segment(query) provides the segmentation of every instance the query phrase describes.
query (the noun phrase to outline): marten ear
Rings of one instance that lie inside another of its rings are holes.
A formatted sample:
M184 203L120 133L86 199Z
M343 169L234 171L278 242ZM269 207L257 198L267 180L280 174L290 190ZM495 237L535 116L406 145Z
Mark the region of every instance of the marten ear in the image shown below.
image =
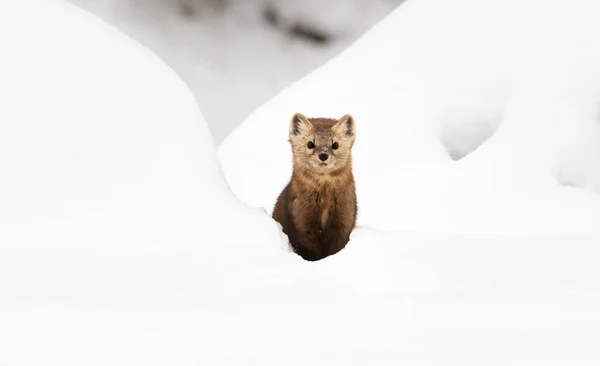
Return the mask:
M304 132L309 130L312 124L307 117L300 113L293 114L290 124L290 136L296 136Z
M349 137L354 137L355 133L355 123L354 119L351 115L347 114L345 115L339 119L335 126L336 132Z

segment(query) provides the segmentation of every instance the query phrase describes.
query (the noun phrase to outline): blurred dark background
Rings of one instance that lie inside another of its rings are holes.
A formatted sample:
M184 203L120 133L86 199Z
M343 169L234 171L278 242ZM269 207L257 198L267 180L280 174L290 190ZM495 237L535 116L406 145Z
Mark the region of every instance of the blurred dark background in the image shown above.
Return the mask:
M151 49L177 72L189 86L200 106L217 144L251 112L282 89L326 62L347 47L405 0L69 0L74 4L94 13Z

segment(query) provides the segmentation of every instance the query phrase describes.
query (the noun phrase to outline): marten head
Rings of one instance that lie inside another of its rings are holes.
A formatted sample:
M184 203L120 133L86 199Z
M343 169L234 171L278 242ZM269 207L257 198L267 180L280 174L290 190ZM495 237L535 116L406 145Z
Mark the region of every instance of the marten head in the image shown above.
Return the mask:
M290 124L289 138L292 148L295 167L303 168L318 174L329 174L347 167L350 162L351 152L355 139L355 123L353 117L349 115L345 115L339 119L319 118L308 118L297 112L292 118Z

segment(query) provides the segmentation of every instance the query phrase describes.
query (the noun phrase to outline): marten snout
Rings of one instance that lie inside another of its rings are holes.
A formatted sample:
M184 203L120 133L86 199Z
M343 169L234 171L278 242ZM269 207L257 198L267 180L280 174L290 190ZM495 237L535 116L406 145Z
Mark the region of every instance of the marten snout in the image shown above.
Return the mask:
M329 157L328 154L324 153L322 153L318 155L319 159L322 161L326 161L328 158Z

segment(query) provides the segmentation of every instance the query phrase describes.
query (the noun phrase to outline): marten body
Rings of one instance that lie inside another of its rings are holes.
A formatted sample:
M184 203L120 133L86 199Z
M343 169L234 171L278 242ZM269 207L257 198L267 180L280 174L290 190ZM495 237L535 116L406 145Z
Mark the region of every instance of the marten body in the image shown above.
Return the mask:
M288 237L294 251L306 260L315 261L336 253L345 247L356 222L357 205L352 167L351 151L355 138L354 119L347 114L340 119L309 118L297 113L292 119L290 127L290 141L293 153L293 172L291 180L279 196L273 212L273 218L282 225L284 232Z

